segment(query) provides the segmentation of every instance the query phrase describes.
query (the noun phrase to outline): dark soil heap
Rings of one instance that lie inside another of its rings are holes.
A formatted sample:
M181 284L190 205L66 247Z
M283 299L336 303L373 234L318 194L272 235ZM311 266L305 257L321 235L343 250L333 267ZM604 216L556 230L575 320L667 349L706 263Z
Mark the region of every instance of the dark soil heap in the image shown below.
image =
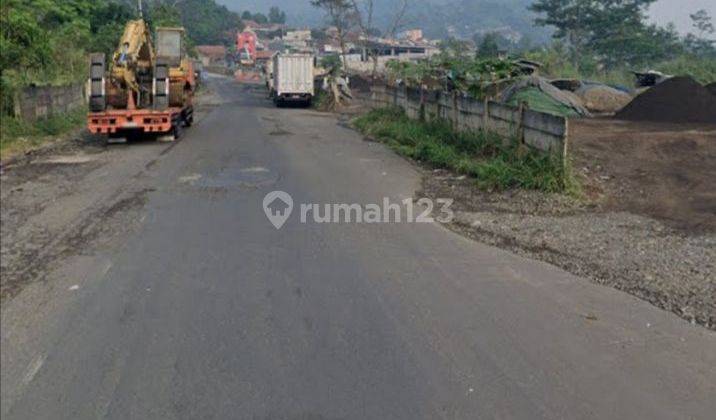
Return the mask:
M706 88L714 95L716 95L716 82L706 85Z
M646 121L686 123L711 123L716 124L716 95L712 94L708 89L689 77L675 77L659 84L638 96L615 116L619 119L637 121Z

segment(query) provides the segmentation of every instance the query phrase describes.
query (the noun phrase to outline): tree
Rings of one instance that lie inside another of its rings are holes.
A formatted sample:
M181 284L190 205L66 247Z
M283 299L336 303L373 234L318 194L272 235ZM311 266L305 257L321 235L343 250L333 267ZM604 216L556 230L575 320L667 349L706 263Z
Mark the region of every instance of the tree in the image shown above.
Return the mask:
M178 9L167 4L163 3L156 3L148 12L146 17L153 28L160 27L165 27L182 26L182 18Z
M695 13L689 15L693 23L693 27L700 32L696 35L700 38L705 38L706 34L710 35L714 33L715 31L714 25L711 17L705 9L701 9Z
M391 16L387 27L382 31L375 27L374 18L375 16L374 11L375 7L374 0L350 0L350 4L353 10L356 22L363 34L363 47L373 62L372 77L375 78L377 74L379 56L379 52L370 46L371 42L368 37L371 36L382 36L394 38L397 32L401 27L406 13L408 9L409 0L400 0L395 10L395 14Z
M685 47L688 52L696 56L707 57L716 57L716 41L707 38L708 35L712 35L716 30L711 17L706 11L702 9L690 15L694 28L699 32L696 34L690 33L685 37L684 42Z
M342 56L344 61L344 67L347 68L346 47L345 35L355 24L355 17L353 8L350 0L311 0L311 6L324 10L330 24L336 28Z
M256 23L261 24L265 24L269 22L269 21L267 16L261 13L257 13L253 15L253 19Z
M498 40L499 39L499 35L495 33L488 33L483 36L481 41L479 43L477 54L479 58L494 58L498 56L500 48Z
M249 11L247 10L242 13L241 18L243 20L252 20L253 18L252 13Z
M272 8L271 6L269 13L268 18L271 23L278 24L285 24L286 22L287 17L285 12L280 10L278 7L274 6Z
M90 21L91 43L89 50L93 52L103 52L109 57L117 47L117 43L123 33L125 22L135 18L136 12L127 4L111 2L98 2L97 7L90 12Z
M659 27L647 23L646 14L648 7L657 0L538 0L528 8L541 15L535 20L538 25L553 26L557 29L553 37L566 41L571 49L571 57L574 64L578 65L584 55L590 54L597 58L602 65L609 68L624 65L637 65L649 60L670 58L682 49L677 34L673 27Z
M552 26L556 28L553 37L568 42L572 50L573 59L575 59L584 48L588 41L589 33L586 24L589 18L593 2L589 0L538 0L529 6L529 10L544 16L539 17L535 19L535 23L540 26Z

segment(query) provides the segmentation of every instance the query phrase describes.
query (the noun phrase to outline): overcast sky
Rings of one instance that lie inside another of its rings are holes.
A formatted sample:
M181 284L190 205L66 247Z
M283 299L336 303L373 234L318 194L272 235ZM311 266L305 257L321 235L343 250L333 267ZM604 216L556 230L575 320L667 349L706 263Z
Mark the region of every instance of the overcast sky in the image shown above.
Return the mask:
M651 15L658 23L663 24L670 22L674 22L680 31L685 32L692 30L691 25L691 21L689 15L700 9L704 9L708 11L712 18L716 19L716 0L660 0L653 5L651 9Z
M716 0L659 0L651 7L651 16L658 23L664 25L669 22L674 22L677 26L678 30L684 33L692 30L689 15L700 9L704 9L708 11L713 18L716 19ZM265 13L271 5L277 5L282 6L286 9L289 9L289 13L300 14L312 12L309 0L218 0L219 3L227 5L234 10L242 11L249 8L253 11L260 11ZM444 2L447 0L439 0L439 2Z

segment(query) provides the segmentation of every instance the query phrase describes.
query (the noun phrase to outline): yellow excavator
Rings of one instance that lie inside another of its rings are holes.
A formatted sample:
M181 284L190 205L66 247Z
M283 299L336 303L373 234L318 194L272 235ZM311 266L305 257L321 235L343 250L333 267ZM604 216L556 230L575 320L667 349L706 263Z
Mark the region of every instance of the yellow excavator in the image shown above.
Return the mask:
M183 44L184 28L156 28L157 39L156 48L153 42L150 29L144 20L138 19L127 23L117 49L112 56L108 72L105 54L99 53L90 55L90 112L88 116L88 127L91 132L122 138L127 134L152 132L173 134L174 138L178 138L183 126L189 126L193 121L192 99L195 86L195 77L191 62L188 58Z

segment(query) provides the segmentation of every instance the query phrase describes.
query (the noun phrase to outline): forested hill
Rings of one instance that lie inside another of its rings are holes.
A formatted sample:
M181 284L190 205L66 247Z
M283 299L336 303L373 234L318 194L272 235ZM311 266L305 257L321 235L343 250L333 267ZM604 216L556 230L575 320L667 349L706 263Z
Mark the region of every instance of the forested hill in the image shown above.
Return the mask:
M409 8L406 18L406 26L422 28L428 37L441 38L452 35L464 38L472 38L475 33L499 29L511 29L534 40L542 41L549 39L549 31L534 25L534 15L526 9L532 0L409 0ZM323 23L323 15L321 11L311 7L309 0L216 0L236 11L250 10L267 13L269 7L275 5L286 11L289 24L314 26ZM377 27L386 28L401 0L375 0Z
M412 22L425 24L424 29L430 37L441 38L451 35L464 38L471 38L475 35L493 30L511 31L520 36L525 36L535 41L546 41L551 33L543 28L536 27L534 23L535 15L526 8L533 2L530 0L420 0L420 4L412 10Z
M0 5L0 90L3 112L7 111L8 98L12 97L15 88L32 84L62 84L86 78L87 65L86 61L88 52L103 52L110 54L114 51L127 21L138 17L136 0L1 0ZM240 16L212 0L144 0L144 18L154 25L185 26L190 44L231 44L238 29L242 27Z

